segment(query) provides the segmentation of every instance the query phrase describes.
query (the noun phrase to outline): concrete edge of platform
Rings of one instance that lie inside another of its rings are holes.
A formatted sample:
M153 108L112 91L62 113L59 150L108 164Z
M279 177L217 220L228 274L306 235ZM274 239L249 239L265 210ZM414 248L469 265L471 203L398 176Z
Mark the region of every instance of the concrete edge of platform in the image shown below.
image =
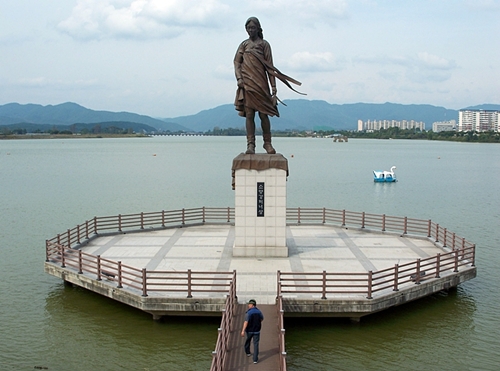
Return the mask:
M476 277L477 271L475 266L468 267L459 272L454 272L440 278L427 279L419 284L413 284L400 288L399 291L392 291L380 295L371 299L361 297L357 298L350 297L326 299L314 299L292 298L283 295L283 303L284 313L286 317L348 317L352 319L360 318L364 316L382 311L391 307L397 306L446 290L456 287L460 284Z
M75 285L151 314L152 314L154 319L167 315L188 316L221 316L226 302L226 296L221 294L221 298L213 297L197 297L189 298L185 297L163 296L143 296L139 291L116 287L115 283L112 284L105 280L98 280L62 267L56 265L50 262L45 262L44 267L45 272L66 282Z

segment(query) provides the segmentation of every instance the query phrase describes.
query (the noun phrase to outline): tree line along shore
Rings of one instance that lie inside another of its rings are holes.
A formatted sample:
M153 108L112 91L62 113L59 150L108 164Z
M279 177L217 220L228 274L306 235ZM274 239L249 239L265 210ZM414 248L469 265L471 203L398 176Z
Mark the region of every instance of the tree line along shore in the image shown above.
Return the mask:
M500 143L500 133L491 131L485 132L467 132L447 131L437 132L414 129L401 129L396 127L374 131L327 130L288 130L282 131L276 130L272 132L273 136L278 137L309 137L325 138L337 136L344 136L350 138L391 139L426 140L431 140L465 142L496 143ZM202 133L189 133L181 131L177 132L137 133L127 130L123 130L112 132L102 132L94 133L89 131L77 133L66 131L51 130L47 132L30 133L23 130L10 130L0 129L0 139L57 139L92 138L142 138L149 137L153 135L192 135L215 136L245 136L247 132L242 128L216 128Z

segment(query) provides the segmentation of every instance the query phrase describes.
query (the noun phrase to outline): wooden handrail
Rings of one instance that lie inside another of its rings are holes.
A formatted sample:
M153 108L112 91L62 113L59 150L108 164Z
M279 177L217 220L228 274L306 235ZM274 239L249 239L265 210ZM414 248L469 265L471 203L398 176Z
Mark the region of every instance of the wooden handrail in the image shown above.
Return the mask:
M235 310L237 304L236 289L236 271L234 270L232 274L232 280L231 280L225 306L222 317L220 326L218 329L218 334L215 349L212 353L212 362L210 370L213 371L222 371L224 367L227 353L229 349L229 342L231 327Z
M284 316L283 303L283 299L281 295L278 295L277 298L276 303L278 315L278 331L279 353L279 371L286 371L287 367L286 361L285 338Z
M387 270L373 271L371 281L366 273L353 273L359 277L353 277L345 273L323 273L318 284L314 278L295 280L299 282L293 284L282 274L280 287L283 293L319 293L325 298L330 294L363 293L370 297L375 293L388 289L398 290L400 285L410 282L418 283L432 276L438 278L443 272L459 270L462 266L475 264L475 245L430 220L425 220L323 208L288 208L286 217L288 223L335 225L411 235L432 239L451 250L433 257L421 260L418 269L415 261ZM127 231L151 228L169 228L207 223L229 223L234 221L234 208L196 208L155 212L143 212L136 214L122 214L115 216L95 217L46 241L46 261L60 262L62 266L95 275L100 279L116 281L119 287L127 287L140 290L144 295L151 291L163 292L167 291L179 292L185 289L189 298L193 292L225 292L225 285L202 284L203 279L187 277L189 271L176 278L164 276L160 283L159 272L145 271L116 262L84 253L75 254L75 248L96 235L103 233L123 233ZM309 277L315 275L308 272Z
M356 294L360 295L365 294L368 299L372 299L376 293L386 290L398 291L403 284L418 284L428 279L441 277L443 273L452 274L459 271L459 268L466 266L473 266L475 253L475 245L462 249L457 249L423 259L418 259L414 261L377 271L372 271L365 273L316 272L277 272L278 281L277 296L286 296L286 294L317 294L323 299L332 298L333 294L341 297Z

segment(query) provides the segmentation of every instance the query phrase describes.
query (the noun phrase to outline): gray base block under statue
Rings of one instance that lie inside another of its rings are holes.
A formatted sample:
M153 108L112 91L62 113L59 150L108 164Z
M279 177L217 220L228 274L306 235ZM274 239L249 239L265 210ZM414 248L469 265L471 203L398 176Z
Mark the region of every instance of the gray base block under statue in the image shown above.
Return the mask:
M233 256L240 257L288 257L288 250L286 243L286 184L288 173L288 161L282 154L255 154L249 155L241 153L233 161L233 188L235 192L235 242L233 248Z

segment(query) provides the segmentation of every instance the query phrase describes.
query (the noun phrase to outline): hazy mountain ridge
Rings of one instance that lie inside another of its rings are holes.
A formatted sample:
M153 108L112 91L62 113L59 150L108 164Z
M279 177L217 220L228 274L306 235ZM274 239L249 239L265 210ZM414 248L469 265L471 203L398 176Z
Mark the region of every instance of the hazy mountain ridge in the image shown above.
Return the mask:
M57 105L50 105L44 106L36 104L29 104L23 105L16 103L12 103L0 106L0 125L29 124L50 125L50 127L65 128L74 124L100 124L116 122L125 123L131 123L126 128L131 127L135 124L140 124L148 126L147 131L151 131L158 130L159 125L165 127L165 122L161 120L155 119L149 116L126 112L97 111L86 108L75 103L68 102ZM167 126L164 130L177 131L188 131L189 129L173 123Z
M55 127L60 130L67 129L72 125L79 130L84 127L90 129L93 124L100 124L104 127L115 126L127 128L133 127L135 131L154 131L158 130L203 132L211 130L215 127L224 128L245 128L245 119L240 117L232 104L226 104L191 115L164 119L157 119L149 116L126 112L95 111L81 106L75 103L68 103L44 106L36 104L24 104L12 103L0 106L0 125L7 126L11 128L31 128L36 127L42 130ZM272 129L277 130L357 130L357 120L409 120L422 121L426 123L426 129L430 131L433 122L450 120L454 119L458 121L458 110L453 110L431 105L407 105L391 103L376 104L372 103L336 104L331 104L325 101L300 99L284 101L287 106L279 105L280 117L272 117ZM500 110L500 105L492 104L483 104L467 108L474 109Z
M299 130L317 130L322 129L333 130L357 130L357 120L409 120L422 121L426 123L426 129L430 131L433 122L451 120L455 119L458 123L458 110L449 109L442 107L430 105L407 105L391 103L375 104L369 103L339 104L331 104L325 101L301 99L297 100L285 100L284 102L287 106L279 105L280 117L271 119L273 130L280 130L294 129ZM209 110L202 111L195 115L164 119L165 122L173 122L190 128L196 131L204 131L211 130L215 127L224 128L232 127L237 128L243 128L245 124L244 118L239 117L232 104L225 104ZM500 105L487 104L466 108L475 109L500 109Z

